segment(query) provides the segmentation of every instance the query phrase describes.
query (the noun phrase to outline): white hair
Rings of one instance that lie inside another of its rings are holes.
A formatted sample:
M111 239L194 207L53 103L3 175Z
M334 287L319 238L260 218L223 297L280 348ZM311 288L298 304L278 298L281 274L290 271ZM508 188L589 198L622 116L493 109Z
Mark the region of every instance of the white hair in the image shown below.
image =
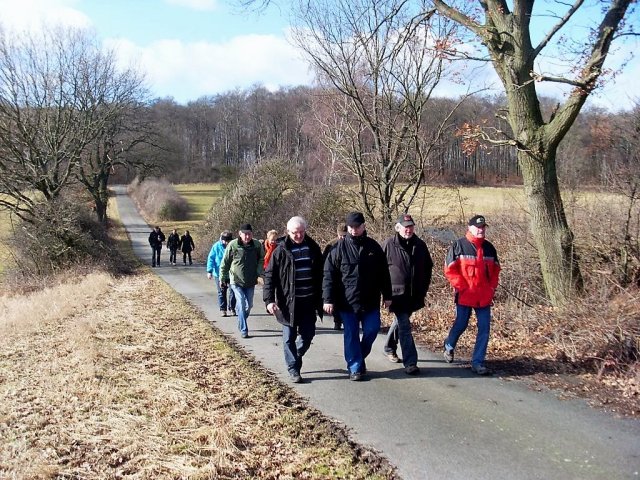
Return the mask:
M287 223L286 227L288 231L292 231L298 227L302 227L306 232L307 227L307 223L303 217L299 216L293 216Z

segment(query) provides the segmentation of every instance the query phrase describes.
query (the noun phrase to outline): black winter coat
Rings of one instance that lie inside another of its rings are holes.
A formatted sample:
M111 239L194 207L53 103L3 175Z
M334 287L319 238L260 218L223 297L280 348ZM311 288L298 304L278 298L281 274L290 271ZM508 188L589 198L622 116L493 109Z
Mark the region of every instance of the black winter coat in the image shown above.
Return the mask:
M192 238L190 234L186 234L181 237L180 243L182 252L185 253L191 252L195 247L195 245Z
M368 237L365 232L361 237L354 237L348 234L345 238L338 241L334 248L330 250L324 265L323 290L324 303L333 305L336 310L357 313L372 311L380 308L380 295L385 300L392 300L391 283L385 254L379 244L374 240Z
M411 239L409 246L410 252L402 246L400 234L395 235L384 241L382 247L386 255L392 284L392 300L391 311L411 313L423 308L425 304L425 297L431 282L433 265L432 259L426 243L415 235Z
M150 234L148 239L150 246L154 249L161 249L162 247L162 242L164 242L165 238L164 232L160 231L156 232L154 229Z
M177 234L171 233L168 238L167 241L167 248L172 249L178 249L180 245L180 236Z
M294 326L295 296L295 260L290 250L294 243L288 236L283 241L279 242L273 253L264 275L263 297L265 304L276 303L282 314L282 320L277 319L282 323L290 326ZM320 315L322 311L322 256L320 246L310 237L306 234L303 243L309 247L312 269L312 275L314 291L312 300L316 310Z

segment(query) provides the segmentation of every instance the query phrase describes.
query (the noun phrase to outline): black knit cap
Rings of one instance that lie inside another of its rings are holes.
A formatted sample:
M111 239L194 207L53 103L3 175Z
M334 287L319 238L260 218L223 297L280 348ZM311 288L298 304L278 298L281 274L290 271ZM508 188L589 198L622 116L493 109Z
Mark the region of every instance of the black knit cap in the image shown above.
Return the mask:
M245 232L249 231L252 232L252 227L249 223L241 225L241 226L239 230Z
M350 227L358 227L364 223L365 223L365 219L363 214L359 212L350 212L346 217L346 224Z
M486 226L486 221L484 216L482 215L475 215L469 220L468 225L470 226L474 226L481 227Z

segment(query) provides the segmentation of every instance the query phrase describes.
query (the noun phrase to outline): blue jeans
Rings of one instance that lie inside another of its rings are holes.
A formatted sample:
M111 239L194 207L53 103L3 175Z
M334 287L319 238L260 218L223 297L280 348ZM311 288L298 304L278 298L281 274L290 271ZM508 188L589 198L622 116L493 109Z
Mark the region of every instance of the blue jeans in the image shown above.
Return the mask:
M236 300L234 292L227 285L223 286L220 285L220 281L218 277L214 277L215 279L216 286L218 298L218 304L221 311L231 310L235 311L236 307ZM227 294L228 296L228 302L227 299Z
M380 310L374 310L367 312L360 312L356 313L340 311L340 315L343 321L344 335L344 355L349 373L362 372L365 358L369 355L370 351L380 329ZM362 323L362 329L363 333L361 339L359 332L360 323Z
M248 330L247 319L253 305L254 287L241 287L232 283L230 287L235 296L237 304L238 326L239 331L243 334L248 334Z
M413 365L417 365L418 357L413 337L411 332L410 313L402 312L395 312L395 318L388 332L384 348L385 353L396 353L399 342L402 352L403 365L406 367Z
M472 366L483 366L489 341L490 331L491 310L490 306L478 308L460 305L456 305L456 318L454 323L445 342L446 349L455 349L457 343L459 338L466 329L473 309L475 310L477 322L477 333L475 345L472 358Z

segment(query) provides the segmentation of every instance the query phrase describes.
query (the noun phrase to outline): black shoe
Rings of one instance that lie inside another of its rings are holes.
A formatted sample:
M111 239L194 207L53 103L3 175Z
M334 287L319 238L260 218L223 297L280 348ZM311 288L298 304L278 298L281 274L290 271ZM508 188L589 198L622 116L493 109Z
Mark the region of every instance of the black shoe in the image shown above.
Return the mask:
M405 373L409 375L418 375L420 372L420 368L415 365L411 365L405 368Z
M333 329L337 331L343 330L342 329L342 323L340 322L334 322L334 326Z
M362 379L362 374L359 372L353 372L355 373L350 373L349 379L352 381L361 381Z
M472 365L471 370L474 373L478 375L483 376L492 375L492 371L482 365Z

